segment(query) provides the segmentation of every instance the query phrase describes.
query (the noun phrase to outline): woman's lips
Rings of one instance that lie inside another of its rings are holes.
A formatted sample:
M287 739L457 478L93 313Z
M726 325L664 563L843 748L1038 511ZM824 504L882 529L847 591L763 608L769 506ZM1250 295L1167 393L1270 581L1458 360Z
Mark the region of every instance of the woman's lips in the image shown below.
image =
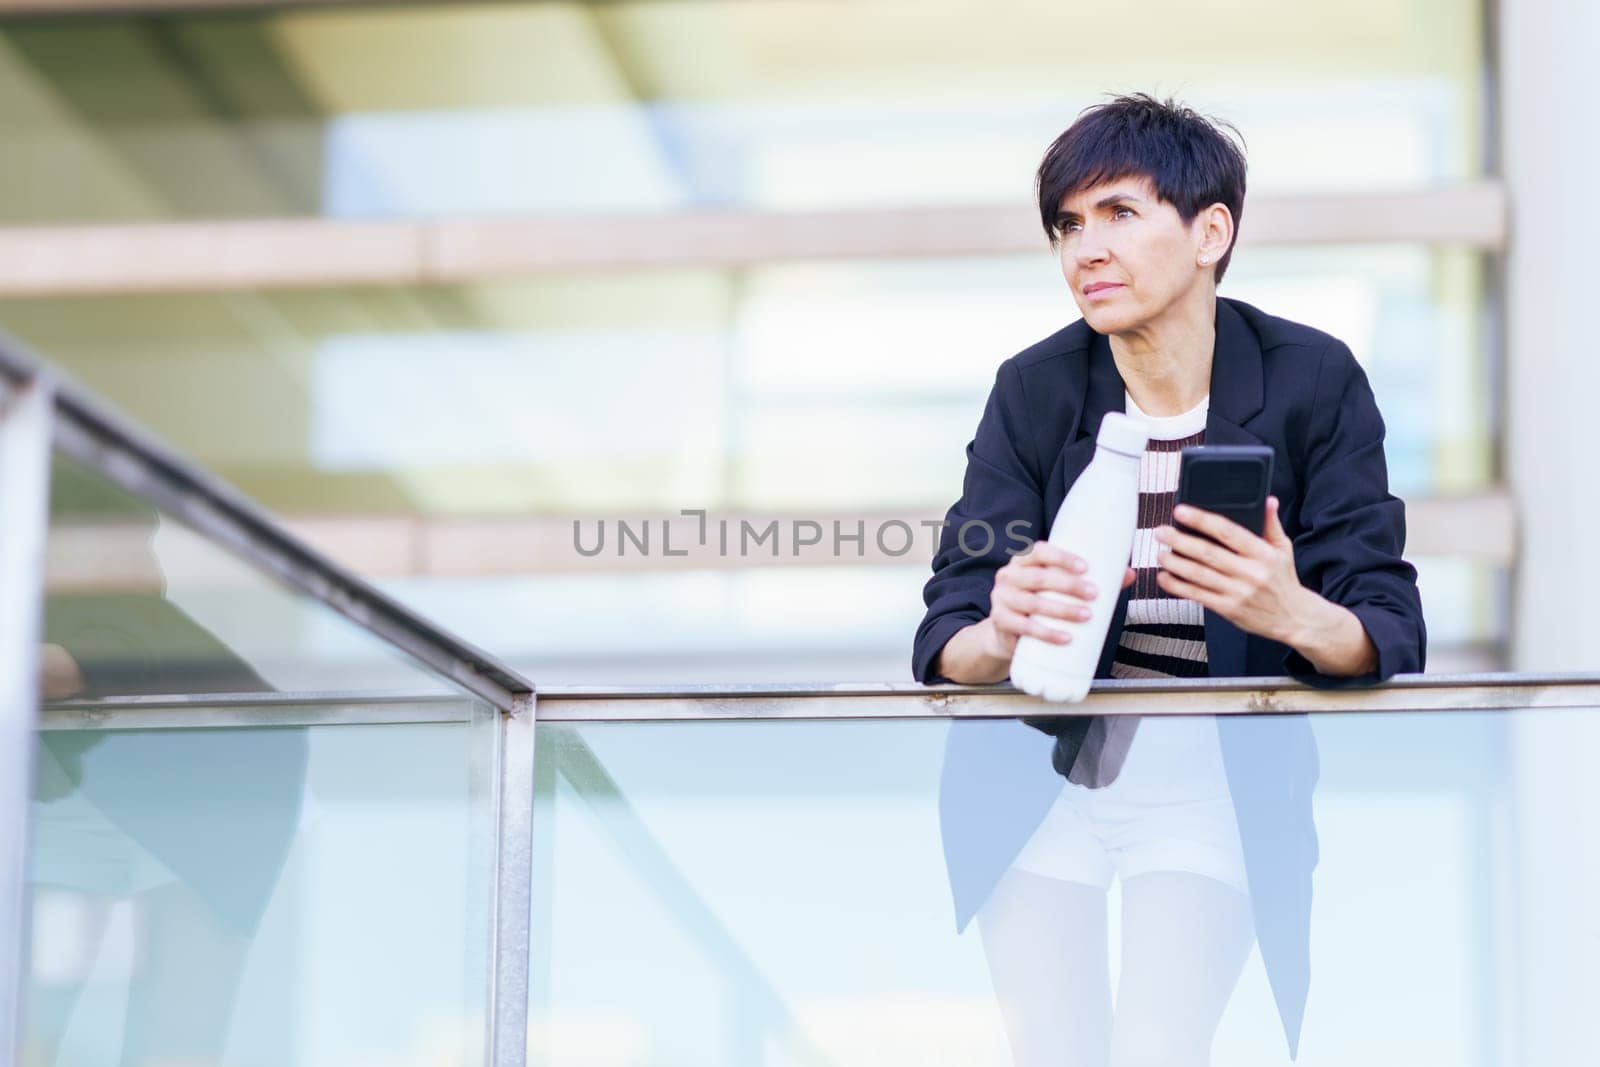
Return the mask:
M1085 288L1085 296L1091 299L1108 295L1121 290L1123 285L1116 283L1096 283Z

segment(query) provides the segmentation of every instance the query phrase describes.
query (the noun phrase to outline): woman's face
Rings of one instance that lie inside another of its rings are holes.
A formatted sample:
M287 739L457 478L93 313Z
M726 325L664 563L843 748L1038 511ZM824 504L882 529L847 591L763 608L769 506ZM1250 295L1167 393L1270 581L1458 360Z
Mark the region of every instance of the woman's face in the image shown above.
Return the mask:
M1063 199L1058 219L1059 251L1063 275L1084 318L1097 333L1113 335L1137 331L1161 319L1172 307L1213 293L1215 254L1207 267L1197 265L1203 250L1204 212L1187 226L1171 204L1158 199L1149 180L1131 176L1082 190Z

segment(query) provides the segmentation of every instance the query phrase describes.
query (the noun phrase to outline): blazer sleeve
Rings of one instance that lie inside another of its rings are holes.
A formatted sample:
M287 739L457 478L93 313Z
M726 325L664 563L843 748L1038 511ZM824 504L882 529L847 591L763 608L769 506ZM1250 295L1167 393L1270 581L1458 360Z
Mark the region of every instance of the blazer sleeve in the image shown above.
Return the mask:
M1299 515L1301 530L1293 539L1297 571L1303 584L1356 614L1377 650L1376 670L1353 678L1319 674L1308 659L1291 649L1285 658L1285 672L1299 681L1327 689L1376 684L1398 673L1422 672L1425 664L1426 634L1415 568L1404 560L1405 518L1403 502L1389 493L1384 448L1385 428L1366 375L1347 346L1336 340L1323 352L1310 415Z
M995 572L1045 534L1043 476L1029 446L1025 424L1021 377L1012 359L1001 364L973 440L966 447L967 464L961 498L947 511L923 597L927 611L915 635L912 666L914 679L925 684L950 681L932 670L934 662L949 639L960 630L988 616Z

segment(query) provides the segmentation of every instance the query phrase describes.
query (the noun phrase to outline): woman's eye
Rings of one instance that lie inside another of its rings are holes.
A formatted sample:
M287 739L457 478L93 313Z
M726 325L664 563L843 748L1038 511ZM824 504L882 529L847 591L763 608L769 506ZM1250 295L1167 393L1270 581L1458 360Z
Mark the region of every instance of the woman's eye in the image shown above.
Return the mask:
M1132 217L1134 213L1131 208L1124 206L1118 206L1114 211L1114 217L1118 217L1125 213Z

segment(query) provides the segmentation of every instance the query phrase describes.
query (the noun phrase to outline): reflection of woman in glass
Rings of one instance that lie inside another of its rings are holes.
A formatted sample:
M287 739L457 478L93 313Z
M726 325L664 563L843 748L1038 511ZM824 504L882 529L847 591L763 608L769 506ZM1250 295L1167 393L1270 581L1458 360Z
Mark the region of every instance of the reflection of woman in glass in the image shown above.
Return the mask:
M127 975L120 1062L135 1065L221 1062L248 953L282 874L300 816L308 753L304 727L258 729L48 730L41 733L32 831L31 882L68 903L90 946L77 962L86 973L35 979L27 995L26 1063L66 1063L74 1053L68 1031L84 1031L84 1017L103 1027L87 964L103 952L115 911L127 901L140 944ZM269 692L273 689L246 661L165 597L160 565L150 540L157 530L156 512L74 463L61 460L52 471L52 519L57 527L85 520L115 524L125 537L143 535L142 551L120 562L147 579L142 588L56 592L47 599L40 688L46 700ZM47 927L35 925L35 967L60 972L64 947Z
M914 675L923 682L993 683L1005 678L1019 636L1067 639L1034 616L1085 618L1084 600L1118 593L1087 588L1069 552L1006 541L1008 524L1025 519L1030 537L1042 537L1067 491L1089 462L1102 414L1122 411L1148 420L1151 440L1141 462L1139 534L1098 668L1101 678L1291 675L1316 686L1367 685L1423 666L1425 635L1414 569L1403 561L1404 505L1387 491L1382 422L1364 373L1342 341L1215 293L1231 257L1246 186L1242 151L1218 126L1187 109L1140 95L1118 98L1088 110L1051 145L1038 172L1039 211L1082 319L1003 363L969 451L963 494L948 515L914 648ZM1052 777L1040 770L1039 736L1013 724L957 724L948 748L940 811L960 924L976 915L1018 1064L1202 1064L1254 938L1258 940L1291 1051L1296 1048L1308 988L1311 873L1317 857L1310 798L1317 772L1316 750L1304 716L1059 718L1032 723L1054 736ZM1173 514L1180 449L1195 444L1269 444L1277 454L1263 538L1206 512ZM1106 891L1115 877L1123 883L1120 977L1113 1011L1106 953ZM1174 519L1215 537L1216 544L1174 530ZM976 520L997 534L989 539L959 530Z

